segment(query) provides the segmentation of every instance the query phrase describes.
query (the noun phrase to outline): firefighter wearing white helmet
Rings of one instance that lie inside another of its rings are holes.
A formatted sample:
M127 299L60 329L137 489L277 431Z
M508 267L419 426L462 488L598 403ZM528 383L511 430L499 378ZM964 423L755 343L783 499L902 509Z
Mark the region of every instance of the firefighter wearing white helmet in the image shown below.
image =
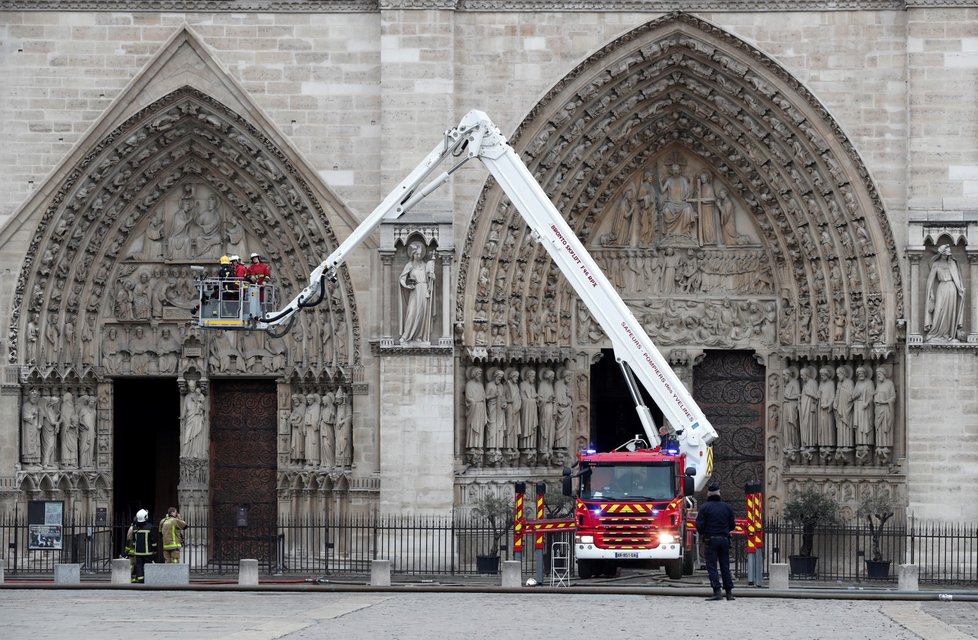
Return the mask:
M259 253L253 252L250 256L251 264L248 268L248 279L253 283L260 285L268 284L271 279L271 274L268 265L262 261Z
M144 583L144 567L147 562L152 562L156 554L157 543L155 526L150 522L148 510L140 509L136 514L134 522L127 531L127 546L133 558L131 583Z

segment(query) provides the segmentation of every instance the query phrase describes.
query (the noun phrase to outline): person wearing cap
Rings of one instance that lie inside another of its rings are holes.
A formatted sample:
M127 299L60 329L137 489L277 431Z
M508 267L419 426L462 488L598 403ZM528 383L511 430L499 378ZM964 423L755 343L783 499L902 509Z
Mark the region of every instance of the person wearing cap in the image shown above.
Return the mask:
M706 503L701 506L697 514L695 523L696 529L704 543L706 567L713 592L708 601L717 601L725 599L721 592L721 584L727 600L735 600L732 594L733 584L729 564L731 534L736 528L733 510L720 496L720 484L714 483L708 487L708 497Z

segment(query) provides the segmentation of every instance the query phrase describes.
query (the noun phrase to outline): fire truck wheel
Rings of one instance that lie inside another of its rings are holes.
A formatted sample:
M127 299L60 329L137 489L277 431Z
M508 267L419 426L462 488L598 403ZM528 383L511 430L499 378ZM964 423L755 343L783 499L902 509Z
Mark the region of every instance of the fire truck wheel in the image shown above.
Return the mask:
M683 575L692 575L694 572L695 563L694 554L691 552L688 553L683 556L683 569L682 571Z
M678 559L673 561L669 561L665 566L668 577L673 580L681 579L683 575L683 559Z
M578 560L577 564L578 566L578 576L582 579L591 579L594 575L594 565L593 561L583 560Z

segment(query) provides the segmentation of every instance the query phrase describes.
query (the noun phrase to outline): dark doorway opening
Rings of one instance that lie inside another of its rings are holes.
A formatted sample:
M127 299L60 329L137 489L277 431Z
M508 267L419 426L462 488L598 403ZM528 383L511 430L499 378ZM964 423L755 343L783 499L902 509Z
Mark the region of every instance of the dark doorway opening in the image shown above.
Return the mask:
M591 368L590 376L591 384L591 444L597 451L611 451L638 435L644 436L645 433L635 407L635 403L627 387L623 373L611 349L603 349L601 358ZM649 408L656 425L661 425L663 420L662 412L652 401L640 383L639 388L645 403Z
M177 506L177 488L179 476L180 392L175 378L154 378L150 379L119 379L114 382L113 509L120 524L130 523L138 509L143 508L150 512L152 522L157 522L169 506Z

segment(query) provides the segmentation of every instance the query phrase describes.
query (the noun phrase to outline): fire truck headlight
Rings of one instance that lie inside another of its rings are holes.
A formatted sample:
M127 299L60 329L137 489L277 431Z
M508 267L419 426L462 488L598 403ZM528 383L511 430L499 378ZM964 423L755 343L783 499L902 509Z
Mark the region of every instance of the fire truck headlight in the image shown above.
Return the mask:
M577 535L576 538L576 543L581 544L593 544L594 540L592 535Z
M659 541L661 545L671 544L675 542L675 537L671 534L667 533L663 533L659 535Z

